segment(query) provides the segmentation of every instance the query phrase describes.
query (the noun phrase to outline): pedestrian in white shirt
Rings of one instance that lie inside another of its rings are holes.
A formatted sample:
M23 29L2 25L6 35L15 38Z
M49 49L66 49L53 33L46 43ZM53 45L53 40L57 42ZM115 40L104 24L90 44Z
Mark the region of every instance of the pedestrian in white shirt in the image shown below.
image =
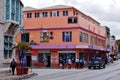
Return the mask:
M71 68L72 61L69 57L68 62L68 69L72 69Z
M76 65L75 68L78 69L79 67L79 59L77 57L75 61Z

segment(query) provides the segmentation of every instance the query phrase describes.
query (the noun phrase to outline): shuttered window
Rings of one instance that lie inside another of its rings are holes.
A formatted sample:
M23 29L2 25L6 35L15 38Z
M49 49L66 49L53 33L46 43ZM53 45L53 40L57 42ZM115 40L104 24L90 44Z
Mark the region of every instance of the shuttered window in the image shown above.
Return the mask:
M62 38L64 42L71 42L72 40L72 32L63 32L62 34Z

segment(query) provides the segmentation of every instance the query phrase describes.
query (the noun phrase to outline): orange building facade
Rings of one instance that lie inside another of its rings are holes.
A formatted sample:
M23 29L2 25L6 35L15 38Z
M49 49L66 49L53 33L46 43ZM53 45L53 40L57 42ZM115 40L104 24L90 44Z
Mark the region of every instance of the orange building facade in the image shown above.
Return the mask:
M74 67L75 59L78 58L84 58L84 61L85 59L87 63L92 57L98 56L105 57L107 51L105 47L106 42L106 33L104 28L99 25L101 24L89 16L86 15L80 11L73 7L69 6L61 5L56 5L58 6L54 6L41 9L24 9L23 13L24 17L23 19L23 23L25 30L26 35L27 33L27 42L29 42L31 47L32 47L32 54L31 52L28 56L27 54L26 57L27 62L32 62L32 65L39 67L59 67L60 59L60 58L64 58L66 64L69 57L72 61L72 67ZM17 36L17 40L20 40L20 35L18 38Z

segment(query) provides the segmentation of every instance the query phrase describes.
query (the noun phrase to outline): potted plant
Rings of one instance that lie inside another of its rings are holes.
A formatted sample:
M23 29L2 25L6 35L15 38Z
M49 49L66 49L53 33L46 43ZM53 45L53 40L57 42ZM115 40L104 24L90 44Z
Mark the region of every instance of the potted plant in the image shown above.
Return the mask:
M16 55L18 55L19 63L17 63L17 69L16 67L17 75L27 74L28 72L28 67L25 67L25 62L23 65L22 61L22 57L24 60L24 57L25 53L29 50L31 50L31 48L27 42L18 42L18 43L13 49L15 48L18 54ZM23 66L24 66L24 67L23 68Z

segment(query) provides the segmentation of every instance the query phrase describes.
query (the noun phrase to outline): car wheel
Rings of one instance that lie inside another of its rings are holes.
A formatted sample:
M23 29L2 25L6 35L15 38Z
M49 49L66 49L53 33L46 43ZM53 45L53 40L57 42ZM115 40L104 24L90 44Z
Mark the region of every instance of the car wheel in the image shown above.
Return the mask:
M101 69L101 66L99 66L99 69Z
M90 65L88 68L91 69Z
M105 65L103 65L103 68L105 68Z

